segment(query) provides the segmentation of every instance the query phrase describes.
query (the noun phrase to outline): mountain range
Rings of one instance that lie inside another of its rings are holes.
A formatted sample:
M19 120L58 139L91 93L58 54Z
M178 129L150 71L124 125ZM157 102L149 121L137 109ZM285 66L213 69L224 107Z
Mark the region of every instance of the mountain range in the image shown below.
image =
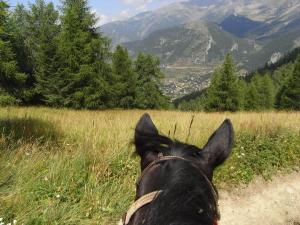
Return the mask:
M154 11L144 12L126 20L109 23L102 26L100 30L112 39L114 45L121 44L127 47L130 53L134 56L140 51L153 54L160 58L165 73L167 77L165 90L167 94L177 97L193 91L193 80L197 80L195 87L202 88L209 78L209 75L215 66L219 64L227 53L231 53L236 61L238 69L241 75L261 67L268 63L274 63L287 52L300 45L300 0L294 0L189 0L181 2L173 3ZM169 92L174 88L179 90L174 93ZM192 78L191 82L185 82Z

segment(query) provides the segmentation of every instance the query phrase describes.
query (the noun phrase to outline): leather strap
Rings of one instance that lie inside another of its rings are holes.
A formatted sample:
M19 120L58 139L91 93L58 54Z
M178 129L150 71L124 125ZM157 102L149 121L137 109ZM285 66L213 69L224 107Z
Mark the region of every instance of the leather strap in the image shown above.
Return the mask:
M143 196L133 203L123 218L120 220L119 225L127 225L130 221L131 218L139 209L152 202L162 191L155 191L150 193L149 193Z

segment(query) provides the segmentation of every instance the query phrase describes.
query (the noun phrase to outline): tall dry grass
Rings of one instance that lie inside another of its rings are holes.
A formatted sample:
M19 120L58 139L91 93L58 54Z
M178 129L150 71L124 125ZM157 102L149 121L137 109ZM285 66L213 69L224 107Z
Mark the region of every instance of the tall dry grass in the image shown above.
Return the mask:
M25 224L114 224L132 201L134 194L134 184L139 172L138 158L133 156L134 148L132 144L135 124L144 111L135 110L129 111L116 110L104 111L81 111L41 108L0 108L0 215L7 223L15 220ZM236 144L232 155L229 161L216 172L215 181L219 187L225 188L231 185L250 182L255 176L261 175L268 179L279 171L297 170L300 162L300 112L228 113L187 113L172 111L148 111L161 132L173 138L202 147L214 130L228 117L232 120L236 134ZM188 136L190 123L194 116L194 121Z

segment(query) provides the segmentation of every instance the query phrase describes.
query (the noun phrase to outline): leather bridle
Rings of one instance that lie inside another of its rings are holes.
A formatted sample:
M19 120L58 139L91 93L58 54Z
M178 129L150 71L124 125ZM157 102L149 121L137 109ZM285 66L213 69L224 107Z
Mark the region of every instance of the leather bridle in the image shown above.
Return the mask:
M159 165L159 163L171 160L183 160L190 163L195 167L196 167L205 179L209 185L213 193L215 199L218 199L218 195L214 186L212 183L204 173L204 172L194 165L194 163L189 160L182 157L176 156L165 156L161 153L158 154L158 159L155 160L148 165L142 172L136 183L137 187L139 187L140 183L145 175L147 174L149 170L153 168L155 166ZM149 204L156 199L159 194L163 192L163 190L159 190L147 194L141 197L134 202L129 209L125 214L121 220L119 221L118 225L128 225L133 215L140 209L145 206ZM213 223L217 225L217 218Z

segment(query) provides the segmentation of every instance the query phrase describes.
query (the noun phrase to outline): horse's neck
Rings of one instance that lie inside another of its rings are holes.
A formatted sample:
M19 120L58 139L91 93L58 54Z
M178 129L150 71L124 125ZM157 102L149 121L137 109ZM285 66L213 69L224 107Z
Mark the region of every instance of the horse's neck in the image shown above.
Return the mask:
M160 171L158 174L156 171L160 170L160 167L156 167L149 171L148 170L147 176L144 176L139 185L136 191L136 200L141 197L145 195L154 191L158 191L162 189L163 185L163 182L165 182L165 177L168 177L169 174L166 174L165 171Z
M145 176L136 191L136 194L135 201L148 194L152 192L162 190L162 179L163 181L165 180L161 178L166 175L163 173L151 173L154 171L149 172L151 176ZM149 209L150 205L146 205L137 211L134 215L131 221L133 221L128 225L140 225L145 217L146 214Z

